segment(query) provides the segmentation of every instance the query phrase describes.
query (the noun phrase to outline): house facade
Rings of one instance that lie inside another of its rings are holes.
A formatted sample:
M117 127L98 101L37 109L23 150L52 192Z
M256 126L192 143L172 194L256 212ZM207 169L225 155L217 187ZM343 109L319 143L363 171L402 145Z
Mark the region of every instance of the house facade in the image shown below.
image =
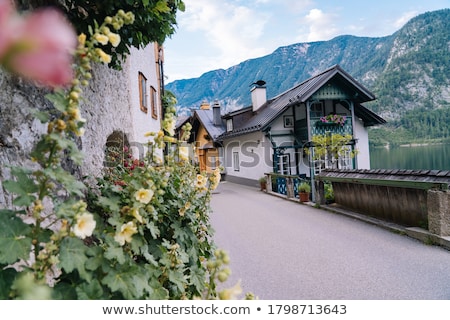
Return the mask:
M277 173L283 175L292 175L311 179L322 170L326 168L370 168L368 127L385 123L383 119L362 105L362 103L374 100L375 96L340 67L336 65L301 83L268 101L264 81L257 81L251 89L252 106L223 116L226 123L226 130L218 139L223 145L224 152L223 165L225 167L227 180L253 186L266 173ZM318 157L313 154L318 147L313 144L314 137L324 137L329 140L336 139L335 135L351 137L336 158L329 154Z
M221 116L221 108L219 102L215 101L212 106L207 102L203 102L199 110L194 110L191 116L184 117L180 117L177 122L177 132L181 135L181 128L186 122L190 122L192 126L191 135L188 142L195 147L193 151L194 163L198 165L201 172L211 172L222 165L221 160L223 157L223 151L222 144L216 139L225 132L225 123Z

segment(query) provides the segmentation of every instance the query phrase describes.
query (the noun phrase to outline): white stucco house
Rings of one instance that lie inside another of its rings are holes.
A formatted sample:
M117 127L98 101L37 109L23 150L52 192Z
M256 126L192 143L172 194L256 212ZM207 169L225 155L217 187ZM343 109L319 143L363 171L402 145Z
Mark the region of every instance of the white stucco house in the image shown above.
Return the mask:
M92 118L88 120L87 124L94 123L94 127L86 130L87 133L92 132L95 136L96 141L88 134L84 139L96 142L96 149L102 149L108 152L109 147L120 148L127 146L135 158L142 159L148 151L146 147L149 138L144 135L148 132L158 132L161 128L163 114L161 98L164 90L163 59L163 48L157 43L151 43L144 48L139 49L131 47L130 52L122 64L122 70L118 71L109 69L100 79L110 85L105 92L95 90L97 94L92 99L101 103L104 115L94 114ZM88 158L92 156L99 157L98 153L93 150L86 152ZM106 135L104 145L99 147L98 143L103 140L103 136L99 137L99 133ZM101 130L95 126L97 121L102 121ZM116 165L113 163L109 164L102 161L106 165Z
M222 116L226 122L226 131L217 138L223 146L223 155L222 164L225 168L228 181L254 186L265 173L275 173L310 178L331 165L330 159L314 159L311 154L315 151L311 142L314 135L350 134L352 138L346 148L346 154L342 155L335 167L353 169L370 169L368 127L385 123L386 121L362 105L362 103L375 100L375 96L340 67L335 65L271 99L267 99L265 82L261 80L255 82L251 90L252 105L246 108ZM341 123L327 123L325 117L329 115L341 119ZM350 156L353 150L359 151L355 157Z

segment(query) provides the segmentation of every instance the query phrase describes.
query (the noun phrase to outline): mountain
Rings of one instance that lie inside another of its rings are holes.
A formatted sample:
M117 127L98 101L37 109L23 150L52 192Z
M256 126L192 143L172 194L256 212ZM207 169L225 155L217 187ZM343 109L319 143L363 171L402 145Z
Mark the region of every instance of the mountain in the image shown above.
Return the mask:
M365 105L391 122L391 129L395 127L398 131L417 130L417 126L411 125L417 117L423 125L433 126L431 122L425 119L429 113L439 114L441 110L447 114L450 106L450 8L421 14L412 19L399 30L390 36L376 38L345 35L326 41L300 43L278 48L272 54L246 61L225 70L221 69L208 72L198 78L173 81L166 85L166 89L174 93L178 100L179 113L184 113L193 108L197 109L203 100L211 101L218 99L228 112L251 104L249 90L252 83L260 79L266 81L268 98L271 98L333 65L338 64L377 96L377 101ZM424 130L425 134L415 132L417 138L450 138L449 124L441 121L441 130Z

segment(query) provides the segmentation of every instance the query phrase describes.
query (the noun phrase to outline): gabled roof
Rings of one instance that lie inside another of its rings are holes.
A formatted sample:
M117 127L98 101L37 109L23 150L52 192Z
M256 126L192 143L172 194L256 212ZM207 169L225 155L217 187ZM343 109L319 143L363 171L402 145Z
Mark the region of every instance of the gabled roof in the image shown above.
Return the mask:
M338 65L336 65L310 78L288 90L269 100L255 112L253 116L246 123L230 132L225 132L220 138L236 136L265 129L289 107L295 104L306 102L316 92L329 81L333 79L341 86L354 94L355 110L355 114L362 119L366 126L385 123L386 121L360 104L361 103L371 101L376 99L374 95L367 89L359 83Z
M190 120L190 116L186 115L182 115L184 116L178 116L176 122L175 128L178 130L179 129Z
M221 135L225 132L225 125L222 119L220 125L215 125L213 119L213 110L209 109L206 110L195 110L193 115L194 119L198 119L198 120L204 127L213 141L216 141L217 137Z

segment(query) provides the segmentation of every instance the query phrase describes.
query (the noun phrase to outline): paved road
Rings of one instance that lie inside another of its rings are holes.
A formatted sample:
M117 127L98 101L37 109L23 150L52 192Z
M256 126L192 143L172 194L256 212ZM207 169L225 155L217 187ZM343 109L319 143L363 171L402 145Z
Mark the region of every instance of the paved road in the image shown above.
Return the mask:
M213 195L211 204L213 209L211 220L215 233L214 240L219 247L228 251L231 259L232 276L225 286L230 287L240 279L244 292L252 292L261 299L274 300L313 300L317 299L330 300L392 300L403 299L407 300L450 299L450 251L439 247L426 245L418 241L357 220L323 210L285 200L262 192L255 188L224 182L219 187L219 193Z

